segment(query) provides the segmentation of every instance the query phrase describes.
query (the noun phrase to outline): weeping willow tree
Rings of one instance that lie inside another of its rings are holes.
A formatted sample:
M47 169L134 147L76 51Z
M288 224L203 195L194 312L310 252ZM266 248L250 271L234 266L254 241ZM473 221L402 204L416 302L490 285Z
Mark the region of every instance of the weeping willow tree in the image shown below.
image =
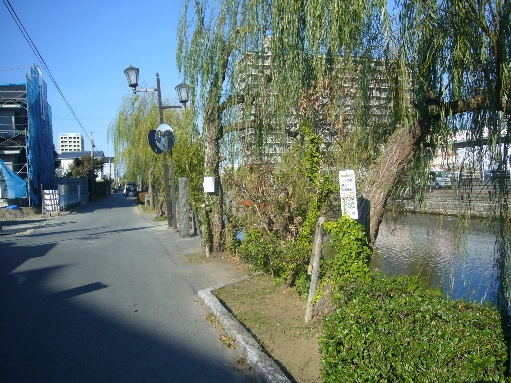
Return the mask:
M153 102L148 94L132 96L124 98L117 114L116 118L110 125L108 131L108 140L114 144L114 150L117 166L123 164L125 171L124 177L131 180L136 180L138 175L142 176L144 180L148 180L150 190L153 191L153 183L155 175L159 173L158 168L158 156L147 146L147 132L154 128L154 124L158 122L158 111L154 109ZM154 207L154 197L151 200L151 207Z
M175 172L178 178L184 177L188 179L189 191L189 200L194 211L199 211L201 206L204 201L204 197L202 192L203 188L204 145L202 137L199 128L195 122L196 120L193 109L189 108L172 116L172 124L175 134L175 142L172 150L175 166Z
M148 133L159 125L159 111L157 101L153 94L144 93L130 96L124 98L115 120L110 124L108 132L109 140L113 142L117 164L123 164L126 172L125 177L133 180L140 176L147 182L149 192L151 209L156 207L158 217L165 214L164 206L166 197L163 182L163 168L162 155L154 152L150 147L148 141ZM173 127L175 134L174 146L172 150L175 167L175 174L179 177L186 177L189 181L190 200L195 210L202 202L203 198L200 192L202 185L202 169L204 158L203 141L197 125L195 123L194 110L187 109L180 112L169 110L164 110L164 120Z
M401 174L405 166L423 161L438 147L448 148L454 136L461 133L471 145L469 151L473 154L463 159L460 170L464 167L472 174L488 165L506 174L511 164L509 153L511 135L509 121L511 110L511 31L510 27L511 3L505 0L487 1L474 0L454 1L418 1L405 0L400 4L395 35L399 38L394 42L396 58L405 63L409 79L412 111L409 123L399 126L387 142L380 156L382 160L371 168L364 192L367 203L363 205L366 211L373 212L372 204L379 200L373 196L379 195L378 185L387 166L395 166ZM494 190L491 197L495 203L496 232L495 263L499 284L497 301L502 311L504 324L509 335L509 313L511 298L510 231L509 193L506 178L491 179ZM396 151L402 153L402 165L387 161ZM376 238L378 222L371 217L370 224L373 242ZM381 204L385 207L385 199L381 198ZM408 144L410 149L400 149Z
M213 203L213 243L220 250L222 241L222 192L219 175L220 145L224 136L232 129L240 131L252 129L264 137L280 135L282 141L293 132L293 122L301 120L301 104L325 108L329 127L341 138L343 164L356 168L360 184L359 217L366 227L370 244L374 245L389 197L404 173L412 173L412 181L422 175L437 148L449 148L455 133L464 132L476 153L465 160L467 168L482 168L484 161L505 172L509 169L511 66L510 62L511 38L510 22L511 2L504 0L462 0L458 1L418 0L398 0L392 10L385 0L348 1L294 0L225 0L212 2L197 0L184 2L179 31L178 66L197 92L192 96L202 114L206 149L205 173L216 177L218 190ZM496 248L496 257L500 278L500 299L509 303L509 228L509 210L507 189L495 182L500 236ZM229 108L237 116L234 122L226 118ZM312 89L320 98L304 98Z
M159 125L159 115L157 103L152 95L147 94L124 97L116 118L110 125L108 131L108 138L114 145L114 149L117 165L123 164L125 169L125 178L135 180L139 176L148 183L149 192L151 196L151 207L155 208L155 196L159 196L160 214L163 214L163 207L164 197L162 176L163 172L161 157L152 151L147 140L148 132Z
M236 103L233 98L237 96L230 91L229 83L233 77L233 65L240 57L241 52L238 48L244 38L252 34L257 27L257 20L239 18L246 4L235 1L224 1L217 4L212 3L210 9L208 2L194 1L190 8L190 1L186 0L183 5L179 27L177 60L185 81L190 84L192 104L203 117L203 134L205 147L204 176L215 178L215 194L206 196L206 204L203 218L206 222L206 234L205 243L209 251L224 251L223 191L220 175L220 148L224 134L224 122L221 115ZM240 27L248 21L248 25Z

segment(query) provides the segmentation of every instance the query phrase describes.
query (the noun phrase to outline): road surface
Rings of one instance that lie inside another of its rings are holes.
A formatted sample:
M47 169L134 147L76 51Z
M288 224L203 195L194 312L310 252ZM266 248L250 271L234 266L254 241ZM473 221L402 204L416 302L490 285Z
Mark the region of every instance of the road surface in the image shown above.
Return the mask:
M133 199L119 193L99 202L82 207L75 212L49 220L41 227L18 234L0 236L0 382L251 382L253 377L247 368L240 367L238 361L242 356L239 351L229 349L218 340L219 334L205 318L207 311L197 296L198 290L224 283L239 276L226 265L204 265L186 261L185 255L199 251L197 238L182 238L163 223L156 223L140 212Z

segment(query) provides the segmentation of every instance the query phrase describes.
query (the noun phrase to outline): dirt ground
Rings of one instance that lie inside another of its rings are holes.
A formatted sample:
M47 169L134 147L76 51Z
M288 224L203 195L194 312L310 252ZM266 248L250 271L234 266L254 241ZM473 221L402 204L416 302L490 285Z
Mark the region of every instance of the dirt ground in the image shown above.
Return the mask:
M18 209L8 209L3 206L0 210L0 222L4 221L5 222L13 220L32 219L37 219L42 217L39 211L31 207L21 207Z
M239 283L230 285L213 292L234 315L252 334L262 347L279 365L293 382L321 382L320 367L319 338L321 329L319 321L306 325L304 320L306 304L293 289L279 289L269 275L258 275Z

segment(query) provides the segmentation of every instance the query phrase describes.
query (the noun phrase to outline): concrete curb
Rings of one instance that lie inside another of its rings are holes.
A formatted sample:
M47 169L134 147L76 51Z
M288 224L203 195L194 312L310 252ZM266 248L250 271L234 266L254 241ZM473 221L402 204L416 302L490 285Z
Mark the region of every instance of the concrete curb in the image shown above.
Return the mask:
M268 383L281 382L291 382L275 362L266 354L263 351L259 345L246 329L232 316L216 297L213 293L214 290L245 280L252 276L247 276L236 281L231 282L221 286L212 287L199 291L198 295L210 310L216 317L219 322L224 328L230 337L235 339L236 343L246 357L247 362L250 364L258 381Z

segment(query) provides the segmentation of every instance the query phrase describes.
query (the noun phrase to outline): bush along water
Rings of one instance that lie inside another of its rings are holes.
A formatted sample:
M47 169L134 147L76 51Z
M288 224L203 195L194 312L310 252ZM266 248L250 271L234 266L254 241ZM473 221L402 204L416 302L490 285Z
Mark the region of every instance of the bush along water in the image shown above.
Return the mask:
M306 294L309 288L310 278L306 273L310 258L315 227L322 208L337 186L330 177L320 171L323 161L323 156L321 151L322 141L320 136L314 133L307 123L302 121L300 125L300 138L293 144L292 149L278 166L274 164L252 164L244 169L246 175L245 180L231 179L232 184L238 200L243 200L244 205L233 220L243 230L244 236L242 243L234 242L231 248L258 269L271 274L278 285L294 286L300 294ZM293 177L289 177L290 171L298 173Z
M446 300L439 291L426 289L419 277L389 277L379 274L371 274L368 267L370 252L363 229L359 223L346 216L337 221L325 224L325 230L332 235L331 243L337 254L333 259L326 260L322 266L323 285L331 285L335 310L324 319L323 333L320 342L322 361L322 377L324 382L480 382L485 381L505 382L505 365L507 358L507 351L498 310L494 308L464 301Z

